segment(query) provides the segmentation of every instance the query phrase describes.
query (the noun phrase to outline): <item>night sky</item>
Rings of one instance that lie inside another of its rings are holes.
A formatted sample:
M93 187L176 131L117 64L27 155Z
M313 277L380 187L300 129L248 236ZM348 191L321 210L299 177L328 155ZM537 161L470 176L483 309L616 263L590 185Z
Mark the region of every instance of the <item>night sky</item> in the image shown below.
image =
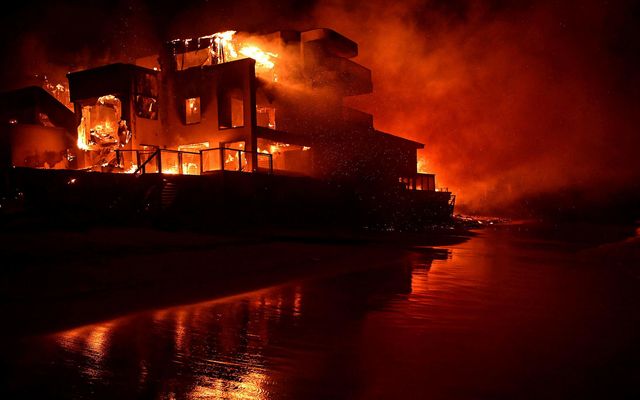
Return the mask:
M21 1L3 9L1 24L5 62L0 73L0 88L6 90L32 83L33 74L43 74L64 82L65 72L118 61L129 62L137 57L153 54L164 39L197 36L223 30L266 32L282 29L333 28L360 44L360 56L355 60L373 70L374 94L348 100L349 104L374 114L376 128L426 143L425 157L428 171L437 173L439 186L447 186L459 195L459 204L474 212L510 208L522 211L541 197L572 193L567 200L615 205L617 199L632 198L640 192L639 76L640 38L640 2L625 1L409 1L398 3L386 1L279 1L275 0L234 2L200 1L160 2L147 0L96 2L66 0L57 2Z

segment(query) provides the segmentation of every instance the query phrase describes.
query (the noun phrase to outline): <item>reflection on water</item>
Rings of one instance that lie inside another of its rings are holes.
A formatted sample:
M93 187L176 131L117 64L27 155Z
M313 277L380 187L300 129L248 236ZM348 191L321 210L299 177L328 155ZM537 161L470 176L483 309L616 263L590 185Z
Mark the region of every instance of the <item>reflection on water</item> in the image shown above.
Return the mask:
M104 323L75 329L63 332L55 336L55 340L62 349L69 352L79 352L83 357L85 361L85 367L80 371L90 379L100 379L104 371L103 361L108 347L109 338L115 322Z
M132 315L47 336L24 339L12 358L9 391L20 396L82 398L241 399L319 398L558 398L585 395L610 398L614 390L636 390L638 348L638 283L603 265L585 265L572 248L540 238L525 238L507 231L486 231L467 242L445 248L416 247L405 259L386 268L284 285L223 300Z

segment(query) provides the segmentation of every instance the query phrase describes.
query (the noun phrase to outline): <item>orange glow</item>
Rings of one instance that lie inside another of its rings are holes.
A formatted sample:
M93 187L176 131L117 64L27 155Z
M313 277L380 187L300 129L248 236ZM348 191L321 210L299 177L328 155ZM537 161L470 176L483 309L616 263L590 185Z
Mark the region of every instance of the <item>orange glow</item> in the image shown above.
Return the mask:
M90 149L87 143L87 138L85 124L85 119L83 116L79 125L77 129L78 136L77 139L77 145L78 149L86 151Z
M330 26L359 44L358 62L373 70L376 78L373 94L346 98L346 105L375 115L377 128L384 131L403 133L405 137L425 144L428 157L428 172L437 174L440 182L458 195L459 204L468 210L485 213L517 211L525 198L542 193L553 194L568 188L582 189L594 197L635 186L640 176L637 125L628 121L637 108L637 97L616 84L636 82L632 78L617 80L614 76L627 76L620 67L623 63L605 64L585 61L615 58L606 39L611 10L594 6L577 14L561 2L539 2L518 13L508 6L497 12L485 4L469 7L456 23L447 23L451 15L435 8L425 23L411 24L406 21L424 12L422 2L394 2L372 1L354 8L348 2L327 2L316 9L315 16L319 25ZM570 19L580 36L569 35L565 26L556 22Z
M174 165L171 165L173 166L166 167L162 169L162 172L163 174L176 175L179 173L178 166Z
M129 169L125 170L124 173L134 173L138 168L138 166L136 164L132 163Z
M239 381L230 381L225 379L205 377L192 391L188 396L189 399L262 399L266 398L264 388L263 388L266 377L263 373L252 371L245 374L241 375ZM227 367L236 366L232 364Z
M240 40L236 35L236 31L231 30L220 32L204 36L197 38L198 42L205 40L211 40L211 44L209 47L209 57L206 64L217 64L247 58L253 58L256 62L256 73L259 74L269 72L273 81L277 81L277 76L274 70L276 66L275 59L278 58L278 54L274 52L263 50L256 42L260 41L260 38L247 37ZM192 39L177 39L172 42L181 42L188 46Z
M266 52L255 46L249 45L251 46L244 46L240 48L239 52L243 55L250 58L256 60L256 65L263 68L272 69L276 66L272 59L278 57L278 55L274 53Z
M93 105L83 105L82 111L81 121L77 129L77 147L84 151L97 149L102 149L106 147L113 148L117 147L119 143L118 131L121 115L121 102L115 95L106 95L98 98L97 102Z
M420 173L428 173L426 163L427 165L427 162L424 156L420 155L419 157L418 155L417 166L417 172Z
M113 330L117 325L116 320L78 328L62 332L56 335L56 340L63 349L82 354L89 361L84 366L81 372L90 377L95 377L100 376L103 372L102 364L107 355Z

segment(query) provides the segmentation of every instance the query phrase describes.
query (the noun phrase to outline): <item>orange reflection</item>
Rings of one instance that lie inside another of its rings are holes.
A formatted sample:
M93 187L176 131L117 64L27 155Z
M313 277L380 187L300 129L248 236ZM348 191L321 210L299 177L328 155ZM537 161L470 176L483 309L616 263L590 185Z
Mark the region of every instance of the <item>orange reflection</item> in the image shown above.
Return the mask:
M267 398L267 393L264 389L265 375L260 372L252 371L241 376L239 381L233 381L225 379L204 377L200 383L194 387L191 393L187 397L194 400L199 399L263 399Z
M175 318L175 339L176 349L181 352L185 352L185 339L187 336L187 327L185 326L185 322L187 314L186 310L181 309L176 311Z
M104 371L103 364L109 349L109 343L111 335L116 324L114 321L104 323L96 324L65 331L56 335L56 342L63 348L70 352L82 354L86 358L86 362L81 371L88 376L93 377L100 377Z
M293 315L295 317L300 317L301 313L302 293L302 289L300 285L299 285L295 287L295 289Z
M162 398L215 399L259 399L266 398L271 379L263 365L264 351L268 344L273 326L288 322L291 317L300 318L304 291L301 285L283 290L267 289L207 302L141 313L62 332L54 337L59 346L65 350L71 364L75 366L86 380L106 383L115 375L122 373L120 366L111 361L119 359L125 345L130 346L126 357L135 357L131 372L136 371L138 387L142 388L160 379L165 380L165 368L169 368L173 376L180 377L177 382L167 380L167 387L163 387Z

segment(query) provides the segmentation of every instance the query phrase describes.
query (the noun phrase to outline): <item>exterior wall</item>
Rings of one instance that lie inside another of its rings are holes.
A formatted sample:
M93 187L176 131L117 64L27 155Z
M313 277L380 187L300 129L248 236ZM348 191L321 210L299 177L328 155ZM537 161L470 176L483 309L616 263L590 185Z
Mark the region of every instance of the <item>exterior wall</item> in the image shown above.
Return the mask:
M36 125L24 124L15 124L7 127L5 132L10 150L10 154L4 155L10 157L8 165L19 167L49 168L62 169L70 168L71 164L67 158L67 150L73 150L75 146L74 138L62 128L44 127Z
M392 144L379 134L345 131L343 135L316 141L313 146L314 156L314 169L316 177L352 181L359 181L365 183L396 183L399 177L416 175L416 148L409 145Z
M122 115L132 132L132 142L124 148L136 149L143 145L152 145L174 150L181 146L208 143L209 148L225 147L225 144L243 142L243 150L258 151L257 136L278 143L308 147L302 155L310 155L284 164L306 165L307 158L312 159L307 175L322 178L368 182L397 182L399 177L416 175L416 151L420 144L374 130L371 115L353 110L346 109L343 105L344 92L327 86L298 86L293 90L286 85L274 85L261 81L259 88L255 72L255 60L244 59L213 65L177 70L174 58L168 54L160 57L162 73L131 65L118 64L72 74L69 79L76 108L76 117L80 120L80 105L95 102L98 96L114 94L122 101ZM227 104L221 94L233 89L237 91L242 100L243 125L221 127L221 121L227 120L221 112ZM158 107L157 120L140 117L136 110L136 96L141 93L156 98ZM259 97L261 106L272 107L276 110L275 116L276 130L257 127L256 106ZM186 99L198 99L199 121L187 124ZM247 158L248 170L255 171L258 166L256 153ZM105 79L91 88L92 83L101 76ZM290 153L287 158L292 159L298 154Z
M132 140L131 143L130 148L135 149L143 145L160 145L163 131L159 120L153 120L140 117L134 115L131 119Z
M250 58L201 68L192 68L182 71L168 71L162 73L160 89L160 120L162 127L162 132L156 144L162 147L173 148L183 145L208 142L210 148L221 147L226 143L241 141L245 142L245 149L249 151L256 149L256 138L255 134L256 120L255 61ZM238 89L242 96L244 126L225 128L220 128L219 111L221 106L219 99L222 92L231 89ZM186 100L190 98L200 98L200 123L186 124ZM255 164L255 159L250 166Z
M160 123L158 119L154 120L138 117L136 113L136 96L143 96L153 98L158 101L158 72L128 64L113 64L88 70L72 73L68 75L71 97L74 104L76 122L76 126L80 124L82 116L82 105L93 105L100 96L115 95L121 101L121 119L125 120L132 133L131 141L126 145L124 149L132 149L144 144L154 144L158 142L160 130ZM78 167L88 167L93 165L91 152L79 151L78 162Z

